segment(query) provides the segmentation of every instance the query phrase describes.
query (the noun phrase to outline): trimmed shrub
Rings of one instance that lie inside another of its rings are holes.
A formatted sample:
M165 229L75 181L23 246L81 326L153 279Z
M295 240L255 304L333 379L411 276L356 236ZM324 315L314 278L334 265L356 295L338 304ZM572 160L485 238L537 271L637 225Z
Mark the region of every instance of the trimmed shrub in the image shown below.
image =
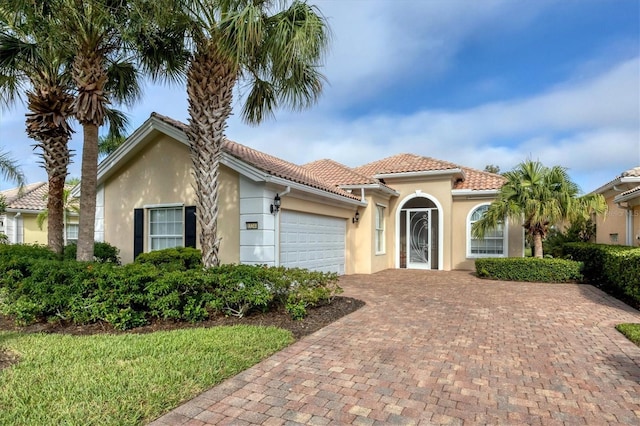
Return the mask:
M202 268L202 254L200 250L188 247L178 247L174 248L164 249L139 254L136 258L134 262L140 264L151 264L164 270L169 271L181 271Z
M94 261L102 263L113 263L118 265L120 264L119 249L105 242L94 242ZM64 246L63 257L66 260L75 260L77 252L77 245L74 243Z
M564 250L575 259L584 262L584 275L589 282L597 286L606 288L615 294L623 294L633 299L635 303L640 304L640 248L626 246L584 243L567 243Z
M154 319L197 322L207 319L214 312L241 317L255 310L284 309L295 319L304 318L308 307L330 302L341 290L337 283L337 275L304 270L245 265L226 265L205 270L195 266L195 251L191 249L177 255L178 261L158 261L158 267L153 263L163 256L153 257L150 262L134 263L123 266L112 263L61 261L50 258L53 253L38 252L43 258L15 257L0 258L0 312L11 316L20 324L25 325L38 321L70 321L76 323L107 322L117 329L127 329L143 325ZM174 254L168 253L169 259L177 259Z
M582 267L582 263L570 260L545 258L546 259L532 258L482 258L475 261L477 275L480 277L501 280L521 281L530 282L547 282L554 283L580 281L582 277L581 271Z

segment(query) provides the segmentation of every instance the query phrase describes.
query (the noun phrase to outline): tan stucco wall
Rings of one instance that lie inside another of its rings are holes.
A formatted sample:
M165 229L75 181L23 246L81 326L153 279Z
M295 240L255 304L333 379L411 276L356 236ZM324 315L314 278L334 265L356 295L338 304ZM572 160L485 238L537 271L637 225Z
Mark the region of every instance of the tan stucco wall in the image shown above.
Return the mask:
M126 263L133 261L133 212L135 208L142 208L147 205L181 203L186 206L195 205L195 195L192 183L191 162L187 146L165 135L156 134L137 155L108 178L104 184L105 210L105 240L119 248L122 261ZM221 165L220 173L218 230L222 239L220 249L220 259L222 263L239 263L239 192L238 173ZM148 251L147 224L148 217L145 211L145 232L144 251Z
M606 193L605 196L608 208L608 212L604 215L597 216L596 221L596 242L604 244L618 244L623 245L627 244L626 237L626 210L619 208L613 201L614 197L618 193ZM612 241L612 235L617 233L617 242Z
M37 214L21 213L23 228L23 243L28 244L37 244L46 245L48 241L47 240L47 229L46 220L43 226L42 230L38 227L37 222Z

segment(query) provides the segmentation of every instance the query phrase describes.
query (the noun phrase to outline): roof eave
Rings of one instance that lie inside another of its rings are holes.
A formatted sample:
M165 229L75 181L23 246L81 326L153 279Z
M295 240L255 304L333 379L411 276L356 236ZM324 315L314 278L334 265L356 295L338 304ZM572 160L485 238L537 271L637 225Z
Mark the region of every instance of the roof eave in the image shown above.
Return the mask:
M353 185L339 185L338 184L339 188L347 190L348 189L369 189L378 190L384 193L388 194L392 196L399 196L400 194L399 192L387 186L379 184L355 184Z
M458 197L462 196L473 197L491 197L496 195L499 193L499 189L484 189L480 190L476 189L453 189L451 192L453 196Z
M385 173L375 174L374 177L380 179L391 178L414 177L446 176L447 175L461 175L464 180L465 174L463 170L459 168L452 168L454 169L437 170L419 171L405 172L389 173Z

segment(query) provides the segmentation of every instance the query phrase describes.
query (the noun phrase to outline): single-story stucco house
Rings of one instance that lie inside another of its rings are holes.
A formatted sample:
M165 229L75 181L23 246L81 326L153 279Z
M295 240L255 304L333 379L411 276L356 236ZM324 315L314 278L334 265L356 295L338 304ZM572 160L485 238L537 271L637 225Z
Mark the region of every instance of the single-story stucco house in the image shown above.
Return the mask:
M640 165L624 172L616 178L592 192L604 196L608 206L608 211L606 215L596 217L596 243L634 246L640 246Z
M503 181L501 176L418 155L401 154L355 168L350 168L331 160L321 160L303 165L297 165L228 140L223 147L219 180L219 204L218 229L221 237L220 256L221 263L237 263L278 265L336 272L340 274L371 273L389 268L450 269L473 269L475 258L485 256L524 256L524 236L521 224L507 223L481 241L471 238L470 227L494 198ZM120 248L122 262L131 262L139 253L175 246L198 246L194 188L185 124L154 113L118 149L99 164L96 224L96 241L105 241Z
M10 244L36 244L47 245L47 224L45 220L41 230L37 223L37 216L47 209L48 182L37 182L23 186L22 191L16 188L1 191L0 195L4 196L6 205L6 212L0 216L0 233L5 234ZM78 235L78 215L74 212L70 212L65 223L65 229L64 233L65 243L72 243L77 241Z

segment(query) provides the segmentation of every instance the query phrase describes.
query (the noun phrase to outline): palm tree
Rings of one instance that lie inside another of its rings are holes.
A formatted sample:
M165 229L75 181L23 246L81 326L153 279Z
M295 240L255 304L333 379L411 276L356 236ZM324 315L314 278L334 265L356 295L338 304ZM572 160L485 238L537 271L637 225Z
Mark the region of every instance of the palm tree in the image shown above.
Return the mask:
M197 218L200 229L200 243L205 267L219 265L218 253L220 241L217 230L219 165L228 117L232 111L233 90L239 82L246 83L248 92L241 115L247 123L258 124L282 105L295 110L307 108L317 101L322 89L324 77L317 71L328 43L328 29L325 19L314 6L295 0L287 8L277 9L285 3L271 0L184 0L183 9L193 24L191 36L194 46L187 74L187 88L190 118L187 133L190 143L195 183Z
M64 246L67 242L66 234L67 223L67 219L70 214L79 214L79 199L72 195L72 190L75 185L66 183L68 184L64 187L62 199L63 201L63 228L65 229L64 236ZM44 221L48 219L49 213L48 209L46 209L39 214L38 214L36 218L38 227L42 230L43 229Z
M10 103L18 97L22 84L28 84L26 92L28 111L26 122L26 130L29 137L36 141L48 177L49 193L47 204L48 216L48 245L55 253L62 253L63 245L63 210L62 195L70 157L68 144L72 131L68 122L71 112L72 96L70 75L68 71L69 58L56 48L49 37L47 16L48 12L41 4L7 1L0 9L0 92L5 103Z
M25 183L25 178L23 173L20 169L15 160L11 158L9 153L0 151L0 174L5 180L9 180L13 181L22 187Z
M14 160L10 157L8 153L0 151L0 173L5 179L15 181L21 188L25 183L25 179L23 174ZM6 208L6 200L3 195L0 195L0 215L5 213ZM8 237L4 233L0 233L0 244L4 244L8 243Z
M542 242L549 231L550 227L565 222L571 222L580 217L588 218L593 214L604 214L607 210L606 202L601 194L591 194L579 196L580 189L569 177L565 168L558 166L547 168L537 161L527 160L512 170L503 174L506 181L499 191L497 198L489 207L482 218L474 223L472 230L474 238L483 238L485 234L508 218L518 221L524 221L523 225L526 233L533 242L535 257L543 258Z
M59 27L59 38L73 53L72 75L78 94L72 106L74 115L83 128L83 147L82 151L80 217L77 256L78 260L92 260L94 243L98 147L98 129L104 123L108 105L113 101L130 105L140 97L139 77L141 71L153 77L175 78L180 76L187 57L180 37L176 38L171 27L171 13L159 14L171 11L173 2L161 0L96 0L90 1L56 0L56 17ZM161 21L162 17L166 17L167 21Z

